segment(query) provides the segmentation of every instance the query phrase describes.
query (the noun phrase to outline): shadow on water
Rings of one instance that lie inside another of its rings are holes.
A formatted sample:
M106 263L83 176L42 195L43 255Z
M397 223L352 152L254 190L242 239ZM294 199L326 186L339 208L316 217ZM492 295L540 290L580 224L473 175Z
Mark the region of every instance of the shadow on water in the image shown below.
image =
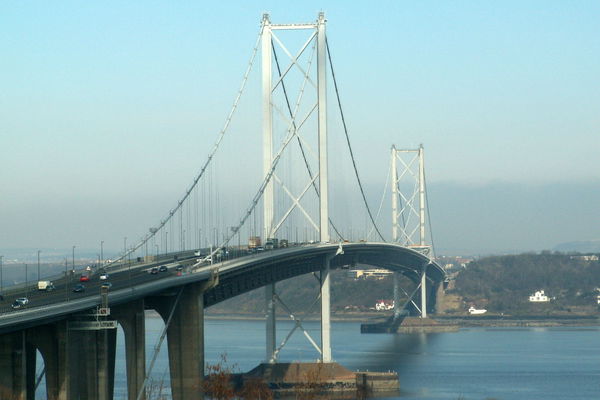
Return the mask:
M363 364L371 368L379 370L395 370L401 375L403 371L414 367L415 363L419 363L422 358L421 355L427 352L428 346L440 336L436 333L417 333L413 334L395 334L387 335L386 340L381 340L382 344L374 348L363 357Z

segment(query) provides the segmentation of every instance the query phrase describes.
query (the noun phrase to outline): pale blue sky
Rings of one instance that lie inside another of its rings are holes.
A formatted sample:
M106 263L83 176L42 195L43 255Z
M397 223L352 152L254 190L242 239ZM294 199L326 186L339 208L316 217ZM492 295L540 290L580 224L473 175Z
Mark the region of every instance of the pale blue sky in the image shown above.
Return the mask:
M383 185L390 144L405 148L425 144L429 183L484 188L499 182L528 186L550 186L573 182L584 187L600 183L600 23L600 3L594 1L404 2L223 2L207 6L200 2L137 1L69 2L22 1L0 4L0 248L35 247L42 241L54 246L81 240L81 246L92 246L100 236L139 236L169 209L190 181L227 115L257 35L262 12L269 12L274 23L313 21L321 9L328 18L327 30L349 126L362 175L374 188ZM557 241L593 239L598 218L572 224L582 228L579 236L549 222L540 230L565 232L564 240L558 235L522 244L522 249L551 247ZM259 96L243 100L236 122L260 141ZM486 247L494 238L474 238L470 247L494 249L518 248L512 242ZM575 197L556 213L567 216L579 200ZM257 68L249 86L250 97L259 92ZM152 195L152 204L135 208L136 201ZM437 235L440 242L455 235L450 230ZM232 157L239 159L244 150L232 148ZM109 215L119 220L104 226ZM379 193L369 195L376 204ZM590 207L583 215L596 215ZM495 209L500 220L505 211Z

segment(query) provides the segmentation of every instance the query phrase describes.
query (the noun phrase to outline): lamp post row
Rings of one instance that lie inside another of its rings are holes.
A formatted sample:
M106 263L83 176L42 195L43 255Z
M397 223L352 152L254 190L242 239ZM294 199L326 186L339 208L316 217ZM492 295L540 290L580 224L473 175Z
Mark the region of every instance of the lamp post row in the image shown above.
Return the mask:
M41 268L40 255L43 250L37 250L37 281L39 282L41 278ZM3 263L4 255L0 255L0 295L3 291ZM104 245L104 239L100 243L100 266L103 265L104 259L103 249ZM75 271L75 250L76 246L74 244L72 247L72 270ZM28 273L28 264L25 264L25 281L27 287L29 280ZM68 274L67 269L67 262L65 258L65 277L66 279ZM124 237L124 248L125 254L127 251L126 246L127 238L128 237ZM156 245L156 254L158 257L159 249L160 245ZM166 249L167 245L165 247L165 251L169 251ZM129 258L129 264L132 262Z

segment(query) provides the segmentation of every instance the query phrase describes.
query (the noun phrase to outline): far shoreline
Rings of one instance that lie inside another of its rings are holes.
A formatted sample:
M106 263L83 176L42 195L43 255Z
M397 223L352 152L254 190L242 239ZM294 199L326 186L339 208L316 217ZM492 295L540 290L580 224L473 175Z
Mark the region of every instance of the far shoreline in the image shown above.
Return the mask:
M467 315L432 315L432 319L436 320L442 324L455 325L461 328L481 327L583 327L600 326L600 315L526 315L520 316L498 315L471 316ZM362 313L332 313L331 320L337 322L358 322L365 323L383 320L390 316L371 312L366 312ZM220 313L206 312L204 318L208 320L240 320L257 321L266 319L263 314L249 313ZM319 314L312 315L298 315L297 317L305 321L319 321ZM282 320L290 319L287 315L281 314L276 317Z

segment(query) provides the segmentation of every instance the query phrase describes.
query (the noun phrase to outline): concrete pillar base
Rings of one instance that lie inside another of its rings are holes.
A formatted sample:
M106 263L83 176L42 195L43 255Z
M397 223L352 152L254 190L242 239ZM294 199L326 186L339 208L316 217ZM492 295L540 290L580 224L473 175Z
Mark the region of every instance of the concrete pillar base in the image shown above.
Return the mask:
M145 352L145 325L144 300L139 300L120 306L112 308L112 314L123 328L125 341L127 380L128 400L136 400L145 378L146 357ZM143 393L141 399L142 400L146 399L145 393Z
M116 330L112 329L104 330L68 330L68 338L69 390L68 400L112 400L114 388L114 373L116 342Z
M14 400L28 400L27 390L30 379L27 379L27 374L32 369L27 367L27 361L29 357L27 355L28 348L25 338L25 331L19 331L17 332L0 335L0 398Z
M172 400L178 400L199 399L203 398L203 391L202 386L204 374L204 321L203 298L204 284L193 284L184 287L167 331ZM149 303L161 316L166 323L175 302L176 296L158 297L149 299Z

